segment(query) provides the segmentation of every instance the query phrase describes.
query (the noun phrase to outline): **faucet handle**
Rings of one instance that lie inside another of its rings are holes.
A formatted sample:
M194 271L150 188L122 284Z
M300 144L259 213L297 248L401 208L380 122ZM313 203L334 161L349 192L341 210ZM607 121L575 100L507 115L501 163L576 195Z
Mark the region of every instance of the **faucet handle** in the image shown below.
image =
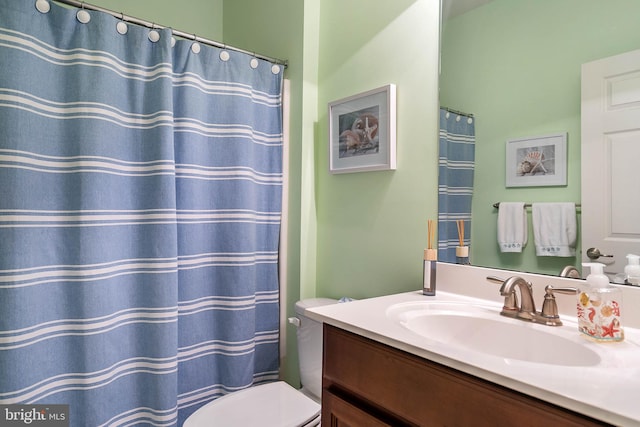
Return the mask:
M504 299L503 308L503 313L513 313L514 318L518 311L518 300L514 289L509 294L505 295ZM491 282L502 285L500 290L502 294L504 284L507 279L503 279L495 276L487 276L486 279Z
M510 279L503 279L496 276L487 276L486 279L491 282L502 285L501 286L500 291L501 295L505 295L505 286L506 282ZM515 292L511 292L514 294L515 296Z
M503 284L506 280L507 279L503 279L496 276L487 276L486 279L491 282L499 284Z
M545 288L545 294L541 314L547 325L556 326L561 326L562 322L560 321L554 293L573 295L578 294L579 290L573 287L569 287L555 288L551 285L547 285Z
M545 290L546 294L549 294L553 295L554 293L558 293L572 295L578 294L580 292L578 288L572 287L554 287L551 285L546 285Z

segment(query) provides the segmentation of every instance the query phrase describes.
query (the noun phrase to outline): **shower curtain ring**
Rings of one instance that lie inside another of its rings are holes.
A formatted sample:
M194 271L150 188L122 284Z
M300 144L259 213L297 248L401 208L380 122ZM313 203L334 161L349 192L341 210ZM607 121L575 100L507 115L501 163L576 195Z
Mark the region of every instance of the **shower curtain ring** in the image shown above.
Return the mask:
M84 5L85 1L81 2L81 9L76 13L76 17L79 22L83 24L87 24L91 20L91 16L90 15L85 9Z
M230 58L230 56L228 52L227 53L227 48L226 44L223 43L222 45L222 49L219 54L219 57L223 62L227 62Z
M119 34L123 35L127 33L128 31L128 27L126 23L124 14L125 13L121 12L121 20L116 25L116 30Z
M155 23L152 23L151 25L151 29L148 34L148 37L151 42L155 43L159 41L160 39L160 35L158 31L155 31Z
M250 62L250 66L252 69L256 69L259 65L259 62L256 56L256 52L254 50L253 55L253 57Z

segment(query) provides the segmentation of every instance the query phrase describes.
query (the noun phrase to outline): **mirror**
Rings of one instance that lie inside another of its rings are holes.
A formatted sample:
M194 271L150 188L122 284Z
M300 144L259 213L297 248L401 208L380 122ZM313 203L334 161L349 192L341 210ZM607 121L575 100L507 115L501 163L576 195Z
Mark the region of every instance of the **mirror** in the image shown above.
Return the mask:
M472 204L470 259L473 265L556 275L568 264L581 268L582 250L580 236L581 210L577 209L578 237L575 257L536 257L530 208L528 208L528 242L522 253L501 253L497 241L497 211L493 203L510 201L537 202L580 202L581 194L580 136L581 80L581 64L602 58L640 48L640 35L637 31L637 18L640 14L640 1L633 0L443 0L441 50L440 105L474 115L476 140L475 155L474 190ZM505 181L506 141L567 132L567 184L558 186L506 188Z

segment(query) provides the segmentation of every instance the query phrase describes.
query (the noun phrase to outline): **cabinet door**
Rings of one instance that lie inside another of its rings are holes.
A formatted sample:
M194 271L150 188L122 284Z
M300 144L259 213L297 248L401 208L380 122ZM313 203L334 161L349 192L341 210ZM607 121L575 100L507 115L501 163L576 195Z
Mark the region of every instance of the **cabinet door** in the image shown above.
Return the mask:
M364 426L371 427L391 427L392 425L384 422L355 406L344 400L327 390L323 390L322 407L322 427L360 427Z
M336 396L366 410L365 414L375 414L377 421L384 420L395 426L465 426L483 427L510 426L571 427L602 426L606 424L489 382L326 324L324 329L323 400L331 393ZM348 424L331 424L329 417L323 426L349 425L366 427L385 424L356 423L353 418L340 420L340 416L355 416L355 412L337 412L336 420Z

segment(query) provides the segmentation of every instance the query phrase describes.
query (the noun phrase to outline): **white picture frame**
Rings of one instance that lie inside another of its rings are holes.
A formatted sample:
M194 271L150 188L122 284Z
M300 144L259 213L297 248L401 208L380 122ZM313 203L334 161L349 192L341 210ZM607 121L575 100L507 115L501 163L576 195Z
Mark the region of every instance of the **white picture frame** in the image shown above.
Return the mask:
M567 185L567 132L508 140L506 144L506 187L560 186Z
M396 170L396 88L393 83L385 86L335 101L329 103L329 170L334 174L369 171Z

